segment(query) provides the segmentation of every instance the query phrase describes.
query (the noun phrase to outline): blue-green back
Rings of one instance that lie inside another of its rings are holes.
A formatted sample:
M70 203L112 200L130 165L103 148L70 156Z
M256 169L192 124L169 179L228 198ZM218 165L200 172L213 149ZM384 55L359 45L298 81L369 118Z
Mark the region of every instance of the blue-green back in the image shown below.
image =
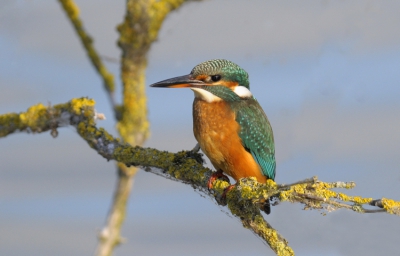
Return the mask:
M273 132L270 124L268 118L255 98L243 99L239 101L232 102L231 105L236 114L236 120L239 124L241 128L239 134L243 144L247 151L249 151L260 166L264 175L270 179L274 179L276 166L275 157L275 149L274 145Z

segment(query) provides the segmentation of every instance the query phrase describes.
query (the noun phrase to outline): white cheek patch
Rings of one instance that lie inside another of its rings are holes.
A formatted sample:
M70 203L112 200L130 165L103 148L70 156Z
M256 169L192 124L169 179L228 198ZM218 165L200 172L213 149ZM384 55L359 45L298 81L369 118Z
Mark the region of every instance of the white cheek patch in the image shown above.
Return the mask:
M243 86L236 86L234 90L234 91L239 97L244 98L252 97L252 92L251 94L250 90Z
M210 103L218 101L221 101L222 99L216 96L210 92L200 88L190 88L194 93L196 98L198 98L207 102Z

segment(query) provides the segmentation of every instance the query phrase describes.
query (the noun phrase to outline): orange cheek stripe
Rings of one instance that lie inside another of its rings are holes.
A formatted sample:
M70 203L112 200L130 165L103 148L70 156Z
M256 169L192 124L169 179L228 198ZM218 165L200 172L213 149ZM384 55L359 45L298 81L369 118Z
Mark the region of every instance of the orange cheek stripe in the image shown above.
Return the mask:
M231 90L235 90L234 89L238 84L238 82L230 81L219 81L212 84L213 85L222 85L227 87L231 89Z
M226 86L232 89L234 89L238 84L237 82L229 81L223 81L222 83Z
M199 80L204 81L207 77L208 79L208 75L197 75L199 76L195 77L195 80Z

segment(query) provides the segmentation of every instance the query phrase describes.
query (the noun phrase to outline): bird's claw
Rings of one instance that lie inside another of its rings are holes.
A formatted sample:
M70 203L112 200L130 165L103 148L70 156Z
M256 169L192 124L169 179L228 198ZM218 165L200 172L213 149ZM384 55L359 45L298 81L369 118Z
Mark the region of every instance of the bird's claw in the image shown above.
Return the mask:
M235 185L231 185L225 188L220 198L219 199L219 203L225 206L227 204L226 199L227 193L234 188L236 184Z
M221 197L222 199L226 199L226 197L227 193L235 187L235 185L231 185L229 186L226 188L225 188L223 193Z

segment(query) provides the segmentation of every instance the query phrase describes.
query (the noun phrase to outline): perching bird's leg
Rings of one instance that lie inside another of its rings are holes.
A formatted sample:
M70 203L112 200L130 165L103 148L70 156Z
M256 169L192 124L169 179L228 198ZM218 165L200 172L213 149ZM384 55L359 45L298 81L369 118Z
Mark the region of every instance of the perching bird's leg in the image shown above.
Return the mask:
M212 189L213 187L213 182L218 179L221 178L229 183L229 178L225 175L223 174L222 170L218 170L217 172L213 172L213 173L209 179L208 182L208 189Z
M193 149L191 151L194 153L198 153L200 149L200 146L198 142Z

